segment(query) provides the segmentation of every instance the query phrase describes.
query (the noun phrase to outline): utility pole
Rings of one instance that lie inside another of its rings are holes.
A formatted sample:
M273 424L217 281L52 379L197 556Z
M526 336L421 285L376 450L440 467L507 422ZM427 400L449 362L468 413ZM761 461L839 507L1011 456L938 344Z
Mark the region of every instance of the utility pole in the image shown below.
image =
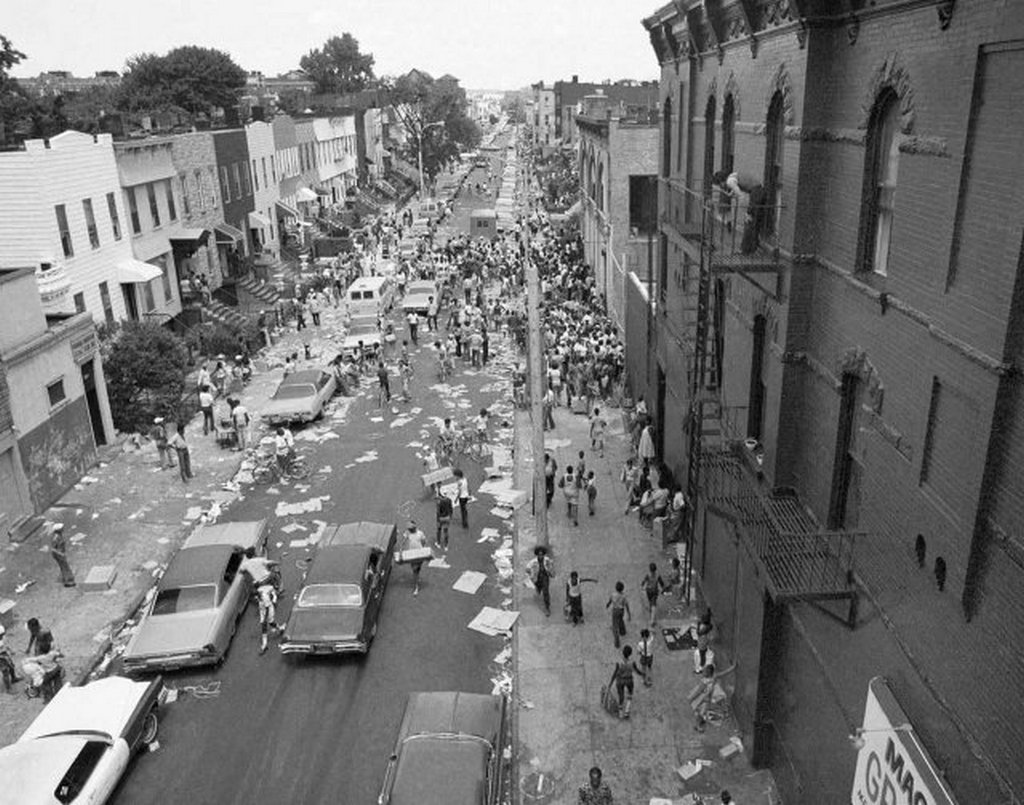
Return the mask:
M544 459L544 439L543 396L545 388L542 377L543 366L542 355L542 332L540 316L540 283L537 269L531 257L529 220L530 212L531 176L528 161L524 172L526 207L526 223L523 229L525 248L525 269L524 276L527 288L528 340L532 431L532 451L534 462L534 492L533 496L537 545L548 547L546 490Z

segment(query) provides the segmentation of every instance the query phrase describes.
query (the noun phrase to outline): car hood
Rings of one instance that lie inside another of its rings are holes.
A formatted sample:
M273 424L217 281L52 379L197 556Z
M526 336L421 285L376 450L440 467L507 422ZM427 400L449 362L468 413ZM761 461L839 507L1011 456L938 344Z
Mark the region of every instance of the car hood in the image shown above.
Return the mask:
M150 689L152 682L138 682L122 677L115 676L94 681L84 686L65 685L48 705L32 723L19 740L25 740L71 732L98 732L114 737L120 736L135 712L137 706Z
M17 801L37 805L58 805L59 801L54 795L54 791L63 778L67 770L78 756L86 742L93 740L105 741L105 736L91 735L86 734L51 737L17 742L0 750L0 780L3 780L4 791L17 792Z
M125 658L139 658L152 655L169 654L198 650L212 641L212 634L217 615L215 609L193 612L162 615L144 618L124 653Z
M263 407L261 412L263 416L270 416L286 414L294 412L304 412L311 411L316 397L312 396L285 400L269 400Z
M352 349L357 348L360 341L366 346L379 345L381 342L381 335L378 331L377 333L356 335L354 336L346 336L343 341L343 348L348 349Z
M426 294L410 294L405 297L402 304L404 309L419 308L427 308L430 304L430 295Z
M322 607L301 608L295 607L292 611L287 623L284 636L285 641L331 641L354 640L359 638L362 630L365 610L361 608L339 607Z

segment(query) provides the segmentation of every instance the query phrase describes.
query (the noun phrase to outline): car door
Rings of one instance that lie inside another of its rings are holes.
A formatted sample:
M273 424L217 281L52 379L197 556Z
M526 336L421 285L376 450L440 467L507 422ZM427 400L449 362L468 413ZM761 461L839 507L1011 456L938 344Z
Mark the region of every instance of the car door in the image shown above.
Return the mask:
M220 608L224 617L234 619L245 609L249 595L249 583L248 576L239 572L239 568L243 558L243 552L239 550L234 550L229 558L222 577L221 586L224 591L224 600Z
M376 560L376 571L372 582L364 593L367 606L365 622L367 631L371 632L379 616L386 578L384 558L381 551L374 549L370 553Z
M131 753L125 741L117 738L107 749L96 765L80 800L85 803L105 803L110 797L127 768Z

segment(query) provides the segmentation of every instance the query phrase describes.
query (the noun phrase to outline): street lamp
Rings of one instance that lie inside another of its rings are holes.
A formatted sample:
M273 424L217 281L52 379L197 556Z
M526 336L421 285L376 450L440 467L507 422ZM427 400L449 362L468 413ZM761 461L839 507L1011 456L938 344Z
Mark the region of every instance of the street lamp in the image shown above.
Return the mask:
M418 147L418 163L420 186L420 200L424 200L425 192L423 170L423 162L422 143L425 132L432 127L439 126L445 126L444 121L435 121L427 124L422 125L417 139Z

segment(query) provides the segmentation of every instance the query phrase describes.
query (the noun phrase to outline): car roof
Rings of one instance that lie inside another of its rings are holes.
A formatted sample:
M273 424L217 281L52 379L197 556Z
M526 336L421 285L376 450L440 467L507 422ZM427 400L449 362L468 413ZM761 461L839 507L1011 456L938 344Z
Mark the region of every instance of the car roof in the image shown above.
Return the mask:
M280 384L281 387L285 386L311 384L315 384L319 379L323 373L321 369L307 369L294 372L285 377Z
M163 590L175 587L219 582L229 558L238 548L230 545L202 545L194 547L183 547L173 558L158 584L158 589Z
M360 583L371 547L366 545L327 545L319 548L315 554L303 585L318 583Z
M48 805L59 802L54 795L54 791L86 743L91 740L104 740L100 737L91 735L62 735L18 742L0 749L0 778L6 791L18 791L18 801Z
M375 288L387 282L387 278L383 276L374 276L370 277L359 277L349 286L349 290L356 289L371 288Z
M498 695L435 691L410 693L400 735L403 740L411 736L435 733L448 734L453 733L477 736L497 745L503 709L503 699Z
M204 545L228 545L244 547L253 546L258 546L264 534L266 523L266 519L256 521L242 521L200 525L184 543L185 548Z
M332 545L370 545L385 551L396 530L396 526L391 523L380 523L364 521L327 526L320 538L319 545L323 546Z
M483 792L486 785L486 769L489 753L488 747L478 739L448 736L439 738L418 737L404 745L395 771L394 784L389 797L389 805L479 805L484 802Z

